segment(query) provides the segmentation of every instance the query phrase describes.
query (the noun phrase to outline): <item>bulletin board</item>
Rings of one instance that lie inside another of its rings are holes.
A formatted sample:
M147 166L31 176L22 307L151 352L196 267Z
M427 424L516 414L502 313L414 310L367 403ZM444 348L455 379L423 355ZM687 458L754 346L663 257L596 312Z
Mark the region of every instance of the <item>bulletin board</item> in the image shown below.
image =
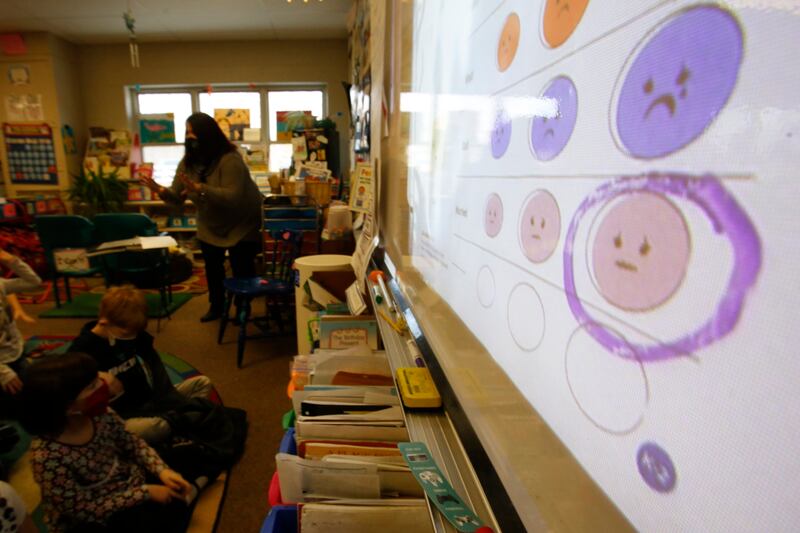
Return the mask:
M59 182L53 141L52 130L47 124L25 124L3 123L3 130L5 139L9 173L11 183L20 185L31 184L40 184L55 185Z

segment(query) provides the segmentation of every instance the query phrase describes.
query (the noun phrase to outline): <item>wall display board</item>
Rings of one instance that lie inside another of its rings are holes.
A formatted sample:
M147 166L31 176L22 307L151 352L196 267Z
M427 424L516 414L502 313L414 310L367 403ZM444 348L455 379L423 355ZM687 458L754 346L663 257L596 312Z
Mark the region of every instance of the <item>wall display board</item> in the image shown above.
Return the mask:
M3 129L8 159L8 167L11 183L18 184L41 184L56 185L58 181L58 174L53 143L52 130L47 124L23 124L3 123Z
M781 531L800 529L800 511L791 503L800 490L800 417L797 413L800 331L794 323L799 296L797 230L799 226L797 170L800 166L800 105L797 70L786 65L786 51L800 48L800 17L792 3L582 0L438 2L414 1L411 77L400 98L401 111L410 113L408 147L408 202L411 209L411 264L430 290L444 300L576 460L636 530ZM481 377L473 386L487 397L493 394Z

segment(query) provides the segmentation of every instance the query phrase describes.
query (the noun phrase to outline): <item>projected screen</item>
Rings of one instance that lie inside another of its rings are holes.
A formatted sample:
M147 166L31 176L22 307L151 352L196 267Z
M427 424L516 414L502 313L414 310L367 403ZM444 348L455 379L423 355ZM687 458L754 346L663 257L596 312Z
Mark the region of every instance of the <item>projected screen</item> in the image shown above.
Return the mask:
M800 377L798 307L800 236L800 77L793 51L800 50L800 19L794 2L741 0L724 4L645 0L604 2L585 0L439 2L417 0L414 5L412 83L401 99L401 109L410 113L408 199L411 208L413 265L454 310L586 470L637 529L650 530L796 530L800 525L795 499L800 492L800 416L797 411Z

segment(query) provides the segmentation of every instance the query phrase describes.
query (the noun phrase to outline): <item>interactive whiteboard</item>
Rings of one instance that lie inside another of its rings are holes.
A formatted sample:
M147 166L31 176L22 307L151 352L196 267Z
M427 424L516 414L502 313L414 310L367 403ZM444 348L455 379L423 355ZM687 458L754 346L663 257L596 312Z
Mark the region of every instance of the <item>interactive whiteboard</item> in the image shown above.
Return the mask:
M784 531L800 529L796 499L800 491L800 371L798 314L800 201L800 73L794 53L800 49L800 9L794 1L741 0L723 3L652 0L445 1L415 0L410 88L401 96L401 110L410 113L407 155L412 265L473 333L571 453L634 526L641 530Z

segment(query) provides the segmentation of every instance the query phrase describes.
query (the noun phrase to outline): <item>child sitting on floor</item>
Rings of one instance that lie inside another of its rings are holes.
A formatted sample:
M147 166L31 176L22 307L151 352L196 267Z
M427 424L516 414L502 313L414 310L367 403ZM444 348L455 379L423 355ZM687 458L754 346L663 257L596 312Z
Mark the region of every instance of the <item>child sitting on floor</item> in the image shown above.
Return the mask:
M0 278L0 385L6 394L15 395L22 389L23 384L19 374L24 371L25 361L23 355L24 340L17 326L15 321L20 309L15 309L9 298L12 294L35 288L41 284L41 279L24 261L0 248L0 262L18 276L13 278Z
M187 504L196 493L192 486L178 473L168 468L155 451L140 438L126 431L122 421L114 412L107 410L109 395L108 382L98 373L96 362L86 354L68 353L62 356L47 358L30 366L20 398L21 410L20 421L26 431L37 436L31 447L31 459L34 477L41 489L49 531L86 532L183 532L190 516Z
M107 372L115 378L110 380L112 398L111 405L126 421L125 425L128 430L142 437L150 444L161 442L170 436L171 427L161 415L183 404L187 398L208 398L212 388L210 380L205 376L196 376L173 386L165 368L153 344L153 337L145 331L147 323L147 304L143 292L131 286L111 287L102 298L99 313L99 320L87 323L72 344L70 350L85 353L93 357L101 371Z

